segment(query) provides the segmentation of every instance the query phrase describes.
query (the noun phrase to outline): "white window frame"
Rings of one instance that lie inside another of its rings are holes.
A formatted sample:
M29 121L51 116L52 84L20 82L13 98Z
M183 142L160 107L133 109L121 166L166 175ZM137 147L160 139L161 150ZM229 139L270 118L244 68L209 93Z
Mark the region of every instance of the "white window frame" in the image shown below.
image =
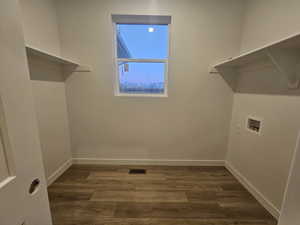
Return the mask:
M168 66L169 62L170 36L170 23L160 23L156 21L154 21L150 23L141 21L140 23L135 23L123 21L124 22L117 22L113 21L113 33L114 37L113 42L114 56L115 81L114 90L115 96L134 97L168 97ZM150 25L164 25L168 26L168 39L167 50L168 54L166 59L138 59L118 58L117 51L117 24L140 24L145 25L149 24ZM144 94L137 93L124 93L120 92L119 79L119 67L118 69L119 62L127 62L148 63L164 63L165 67L164 80L164 93L159 94L149 93L142 93ZM148 16L134 16L126 15L126 17L133 18L133 20L137 20L139 19L135 17L141 17L141 20ZM154 17L156 16L152 16L150 17Z

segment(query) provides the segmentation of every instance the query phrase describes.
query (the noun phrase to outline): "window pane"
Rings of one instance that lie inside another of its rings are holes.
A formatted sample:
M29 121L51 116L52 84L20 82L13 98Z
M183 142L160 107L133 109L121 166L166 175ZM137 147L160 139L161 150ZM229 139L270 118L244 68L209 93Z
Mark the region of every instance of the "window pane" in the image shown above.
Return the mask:
M119 88L120 93L141 94L147 93L160 94L164 94L165 70L165 63L160 63L128 62L119 62Z
M149 59L167 59L168 55L168 25L146 25L124 24L117 24L117 52L118 58L122 58Z

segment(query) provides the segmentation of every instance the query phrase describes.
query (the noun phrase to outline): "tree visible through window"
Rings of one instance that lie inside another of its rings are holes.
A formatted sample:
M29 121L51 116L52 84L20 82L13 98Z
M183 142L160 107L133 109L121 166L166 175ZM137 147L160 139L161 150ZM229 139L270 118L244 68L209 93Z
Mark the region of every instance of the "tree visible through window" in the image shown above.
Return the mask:
M116 35L118 75L118 92L121 94L149 94L166 95L166 83L168 56L168 46L169 38L168 25L148 24L124 24L116 23Z

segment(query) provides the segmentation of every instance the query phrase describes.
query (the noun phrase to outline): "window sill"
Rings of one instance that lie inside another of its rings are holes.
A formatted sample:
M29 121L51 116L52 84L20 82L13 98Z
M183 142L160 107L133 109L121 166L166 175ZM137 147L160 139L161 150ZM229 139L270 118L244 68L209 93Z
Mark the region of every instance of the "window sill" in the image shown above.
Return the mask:
M167 98L168 96L168 94L131 94L121 93L117 93L116 92L115 97L145 97L156 98L154 97L161 98Z

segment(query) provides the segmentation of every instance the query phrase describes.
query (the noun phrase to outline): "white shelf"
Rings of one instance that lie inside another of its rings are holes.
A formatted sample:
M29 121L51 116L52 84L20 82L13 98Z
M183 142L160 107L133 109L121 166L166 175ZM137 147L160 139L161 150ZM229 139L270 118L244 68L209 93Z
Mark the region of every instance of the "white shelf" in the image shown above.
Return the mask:
M286 77L287 83L287 87L291 89L299 88L299 83L300 77L299 73L300 59L300 33L281 40L262 47L248 52L236 57L231 58L215 65L211 71L211 73L216 73L215 68L235 92L236 89L239 73L244 67L250 67L255 66L264 62L268 63L275 67L282 75Z
M60 64L69 68L73 68L71 70L74 72L91 72L91 68L87 66L79 65L81 64L72 60L61 57L41 50L30 46L26 46L26 51L28 55L32 55L40 57L53 62Z
M27 54L31 54L37 56L42 57L48 60L62 64L67 65L75 66L79 66L79 63L75 62L71 60L60 57L35 48L28 46L26 46L26 48Z

